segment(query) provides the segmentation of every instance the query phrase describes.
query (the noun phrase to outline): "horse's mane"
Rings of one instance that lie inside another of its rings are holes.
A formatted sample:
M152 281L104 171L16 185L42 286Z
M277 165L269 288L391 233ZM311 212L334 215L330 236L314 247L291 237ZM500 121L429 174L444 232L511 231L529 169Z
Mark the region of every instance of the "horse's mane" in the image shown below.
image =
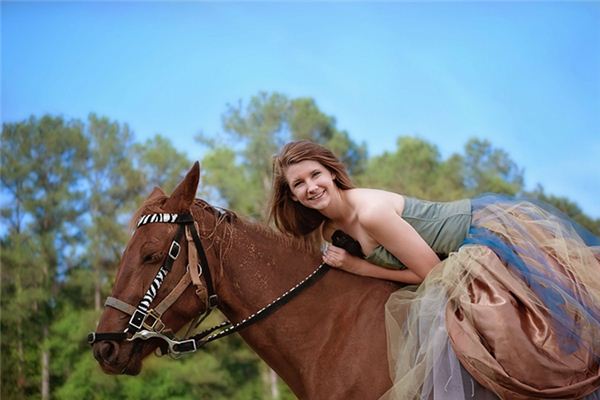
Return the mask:
M253 221L246 218L239 218L240 223L247 227L249 231L255 232L260 235L270 240L274 241L275 244L279 245L303 252L312 252L317 251L317 246L307 240L282 233L274 228L263 223Z
M298 251L307 252L315 250L313 245L304 240L283 233L264 223L253 220L247 217L241 217L233 211L223 208L213 206L201 199L196 199L195 205L214 214L217 221L217 226L222 222L226 222L230 224L237 224L251 232L275 242L274 244L280 245L284 247L288 247Z
M311 252L316 251L316 246L312 243L306 240L282 233L263 223L254 221L246 217L241 217L233 211L223 208L214 206L201 199L195 199L194 206L198 207L212 214L215 218L215 224L209 236L212 236L220 225L225 223L231 227L235 224L239 224L249 231L273 241L279 245L304 252ZM130 231L134 231L140 218L144 215L152 213L161 213L165 212L162 208L169 196L164 195L155 195L145 200L133 215L129 223Z

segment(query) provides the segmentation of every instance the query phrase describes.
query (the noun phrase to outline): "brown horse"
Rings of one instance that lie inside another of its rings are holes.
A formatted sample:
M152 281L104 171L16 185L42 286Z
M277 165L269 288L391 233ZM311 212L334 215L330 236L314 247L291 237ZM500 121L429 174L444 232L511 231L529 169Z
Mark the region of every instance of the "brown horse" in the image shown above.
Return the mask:
M384 305L390 294L398 287L390 282L361 277L333 269L273 314L242 330L240 336L289 386L299 399L376 399L391 386L387 357ZM199 167L197 162L170 197L156 188L139 210L137 216L152 213L191 213L199 229L201 242L206 251L208 266L211 270L215 290L219 298L219 310L233 322L242 320L270 302L310 274L321 261L320 254L308 252L299 244L265 227L236 217L233 213L220 211L195 198L199 176ZM177 226L172 224L154 223L137 228L123 254L111 296L131 305L139 304L169 251L169 240L176 234ZM159 344L159 338L144 341L98 340L93 345L94 354L105 373L136 375L141 369L142 359L154 351ZM193 285L189 285L178 300L165 312L162 320L169 330L175 333L207 307L197 294ZM129 314L107 306L98 324L97 332L123 332L128 325ZM165 278L152 305L167 296L186 273L187 257L179 257L173 264L171 273ZM186 243L183 239L181 253L187 254Z

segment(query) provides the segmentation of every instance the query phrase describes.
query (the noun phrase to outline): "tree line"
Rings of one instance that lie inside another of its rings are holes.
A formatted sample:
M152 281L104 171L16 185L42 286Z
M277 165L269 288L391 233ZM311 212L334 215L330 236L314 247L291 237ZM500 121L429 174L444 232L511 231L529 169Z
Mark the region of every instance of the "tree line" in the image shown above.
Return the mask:
M140 143L127 124L92 114L84 121L53 115L33 116L24 121L7 123L2 126L0 217L1 294L0 301L1 398L6 399L105 399L114 398L141 399L294 399L283 383L274 383L272 373L237 336L211 344L203 353L176 361L153 357L148 358L139 377L115 377L102 374L85 342L86 333L93 330L113 281L120 256L129 236L129 217L155 185L170 192L192 164L187 154L175 148L167 137L159 135ZM588 217L572 199L546 193L540 184L531 192L524 188L524 172L505 151L484 140L474 138L465 143L462 152L443 158L435 145L417 137L399 136L395 150L369 157L367 144L356 142L347 131L338 128L335 118L321 111L313 98L290 98L280 93L261 92L244 102L227 105L222 117L221 135L198 135L195 139L203 145L201 197L257 221L265 221L267 201L271 184L271 160L282 144L292 139L309 139L328 146L346 163L357 185L375 187L432 200L451 200L489 192L536 197L553 205L599 236L600 220Z

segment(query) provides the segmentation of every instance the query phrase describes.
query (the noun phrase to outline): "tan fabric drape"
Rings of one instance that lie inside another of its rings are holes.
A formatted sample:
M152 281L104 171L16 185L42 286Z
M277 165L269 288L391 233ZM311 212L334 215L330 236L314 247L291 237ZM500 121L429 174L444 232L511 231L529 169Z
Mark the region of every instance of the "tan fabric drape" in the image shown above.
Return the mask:
M386 319L389 349L390 372L394 385L382 399L437 398L432 394L437 390L447 391L457 384L456 393L465 393L460 398L477 398L493 395L506 399L578 399L598 390L600 384L600 253L598 248L587 247L570 228L530 203L513 205L493 205L473 214L473 224L487 229L503 239L527 265L529 277L506 264L488 247L480 245L465 245L434 269L419 287L399 290L390 297L386 306ZM550 289L559 303L550 305L541 293L531 288L536 285ZM470 377L451 363L457 358ZM557 327L557 310L562 316Z

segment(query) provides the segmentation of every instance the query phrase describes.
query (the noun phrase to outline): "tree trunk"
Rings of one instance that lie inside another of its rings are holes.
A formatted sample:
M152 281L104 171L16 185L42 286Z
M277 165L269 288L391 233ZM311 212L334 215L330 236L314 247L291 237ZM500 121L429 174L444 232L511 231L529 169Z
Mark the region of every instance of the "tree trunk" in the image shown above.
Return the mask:
M269 368L270 381L271 391L271 396L273 400L277 400L280 398L280 394L278 384L278 377L275 371Z
M278 377L276 373L265 363L261 362L262 366L261 371L261 377L263 382L264 394L264 399L275 400L279 400L280 396L279 388L277 382Z
M49 372L49 351L46 347L48 336L48 327L44 325L43 330L43 341L42 339L43 346L41 358L41 400L48 400L50 391Z
M100 276L101 276L99 267L96 268L95 278L95 282L94 299L95 310L98 311L102 308L101 299L101 280Z
M26 384L26 378L24 374L24 367L25 361L23 349L22 334L22 324L21 315L17 320L16 326L17 356L17 382L16 382L19 393L24 393L24 389ZM22 295L21 275L20 271L16 274L15 283L15 299L20 300Z

